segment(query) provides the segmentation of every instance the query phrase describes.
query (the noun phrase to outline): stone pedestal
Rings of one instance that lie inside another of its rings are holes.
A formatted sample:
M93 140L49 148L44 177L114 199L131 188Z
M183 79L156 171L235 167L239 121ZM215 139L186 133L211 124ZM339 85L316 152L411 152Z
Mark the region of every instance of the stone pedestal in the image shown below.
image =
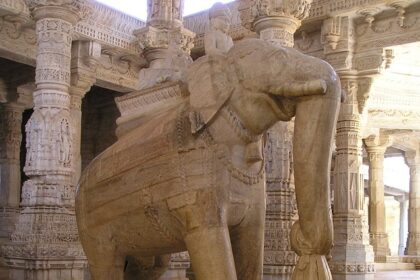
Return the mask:
M7 263L11 267L10 280L26 280L57 279L61 280L84 279L87 263L79 241L74 209L75 185L71 178L74 174L73 155L73 142L72 123L70 110L71 98L69 92L72 36L74 27L80 17L81 8L84 4L82 0L64 1L27 1L36 23L36 31L38 46L36 74L36 89L33 94L34 102L34 112L26 126L27 140L27 153L24 171L29 178L23 185L22 192L21 210L15 230L12 234L10 242L1 247Z
M420 156L418 151L416 152L407 152L406 157L407 163L410 169L410 181L409 204L409 232L407 240L407 255L414 256L420 256Z
M357 81L352 79L346 79L342 78L342 84L343 88L348 94L346 102L342 104L337 125L335 168L334 169L334 207L333 211L334 229L334 246L332 250L332 259L330 262L331 271L335 280L370 280L374 278L374 256L372 248L369 244L368 224L365 218L364 180L362 172L362 151L361 118L358 108L357 95Z
M370 241L375 253L375 262L386 262L386 258L390 255L388 236L386 232L386 219L385 212L384 189L383 169L384 167L384 156L386 149L390 146L391 142L389 138L384 139L378 136L371 136L365 140L366 149L368 154L369 164L369 221Z

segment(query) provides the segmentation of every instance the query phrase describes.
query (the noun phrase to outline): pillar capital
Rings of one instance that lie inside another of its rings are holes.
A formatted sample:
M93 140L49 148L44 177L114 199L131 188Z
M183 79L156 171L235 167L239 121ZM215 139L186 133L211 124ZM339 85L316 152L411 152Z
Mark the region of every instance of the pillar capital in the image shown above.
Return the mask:
M59 18L64 20L74 25L78 22L89 9L89 1L83 0L25 0L26 3L33 16L36 21L40 19L47 18Z
M281 46L293 47L294 43L294 34L301 24L301 21L309 15L309 11L313 0L286 0L282 1L262 0L241 0L239 7L240 14L243 26L252 31L256 31L262 39L269 41Z
M406 152L405 153L405 157L407 165L411 168L414 168L420 170L420 152L418 151L408 151Z
M367 138L364 139L365 146L367 151L369 155L369 160L373 162L375 156L375 154L377 158L379 156L383 158L387 148L391 146L393 144L393 140L392 136L384 135L372 135Z
M87 93L96 81L96 70L101 54L101 46L99 43L91 41L75 41L72 46L71 72L71 76L69 92L71 97L71 107L80 110L82 100Z

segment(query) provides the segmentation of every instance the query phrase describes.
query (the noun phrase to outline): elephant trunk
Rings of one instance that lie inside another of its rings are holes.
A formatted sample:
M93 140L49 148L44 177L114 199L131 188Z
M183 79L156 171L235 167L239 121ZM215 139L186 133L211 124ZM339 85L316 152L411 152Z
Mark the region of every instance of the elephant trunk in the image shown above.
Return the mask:
M320 95L324 95L327 91L327 82L322 79L317 79L313 80L304 82L300 82L296 81L284 84L280 86L273 86L268 88L267 92L274 95L284 97L298 97L305 96Z
M332 246L333 238L333 229L331 213L330 188L330 179L329 175L333 138L336 122L338 115L341 93L341 84L331 69L330 78L327 82L328 88L326 93L320 96L301 100L296 107L295 127L293 148L296 194L299 216L299 221L293 227L291 234L291 241L293 249L297 252L300 257L293 275L293 280L332 280L326 259Z

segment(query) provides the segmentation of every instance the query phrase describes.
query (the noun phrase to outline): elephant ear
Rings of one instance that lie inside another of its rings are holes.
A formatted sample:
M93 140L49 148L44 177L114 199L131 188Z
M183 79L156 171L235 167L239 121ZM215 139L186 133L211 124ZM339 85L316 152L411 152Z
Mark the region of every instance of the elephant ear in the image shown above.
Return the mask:
M198 132L210 123L230 97L234 89L234 86L230 79L233 72L229 71L230 67L227 56L213 56L205 56L197 60L189 67L187 80L188 82L188 87L190 94L190 101L191 111L190 115L191 129L193 134Z

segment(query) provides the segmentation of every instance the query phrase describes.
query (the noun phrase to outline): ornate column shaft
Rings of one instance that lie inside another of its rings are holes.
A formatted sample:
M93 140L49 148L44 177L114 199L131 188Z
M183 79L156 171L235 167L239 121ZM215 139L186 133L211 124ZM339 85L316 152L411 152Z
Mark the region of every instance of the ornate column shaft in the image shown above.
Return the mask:
M365 208L364 189L364 180L362 172L362 146L361 123L361 116L359 112L358 94L359 86L357 79L347 78L341 78L343 89L348 95L346 101L342 103L337 125L335 166L334 175L334 244L330 266L335 280L348 279L373 279L374 275L374 258L372 248L369 244L369 240L367 220L364 217Z
M10 280L58 279L57 275L61 275L60 280L84 279L87 263L79 241L73 202L75 187L72 183L73 170L73 143L72 122L70 109L71 99L69 91L71 72L71 49L74 26L80 19L85 0L26 0L36 24L37 46L37 57L34 99L34 111L26 126L27 139L27 151L24 171L29 178L24 184L22 190L22 209L14 232L11 237L11 242L2 248L11 268ZM28 266L34 269L27 270Z
M11 77L9 82L11 82L6 90L9 94L8 102L0 105L0 244L9 240L10 236L14 229L19 212L21 185L21 161L22 123L22 114L25 109L32 107L32 90L32 84L16 85L24 83L29 79L33 79L32 75L26 76L21 71L18 75L24 80L14 81Z
M384 180L383 176L384 160L385 151L391 144L390 138L383 139L378 136L372 136L364 140L365 143L369 161L369 221L370 241L375 253L375 262L386 262L386 257L390 255L388 236L386 232L385 200L384 189Z
M409 229L407 249L407 255L416 256L420 256L420 156L418 151L416 152L406 152L406 157L407 163L410 169L410 181L409 204Z

